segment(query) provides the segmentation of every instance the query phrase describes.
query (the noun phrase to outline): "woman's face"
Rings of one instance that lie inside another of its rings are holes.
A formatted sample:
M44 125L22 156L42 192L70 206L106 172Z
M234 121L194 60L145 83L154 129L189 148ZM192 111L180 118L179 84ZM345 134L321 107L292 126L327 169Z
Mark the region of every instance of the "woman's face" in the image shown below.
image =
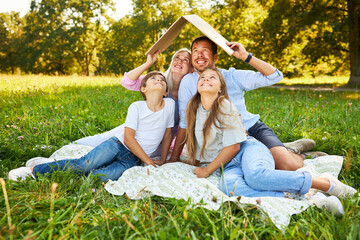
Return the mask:
M186 52L187 51L183 51L176 54L172 62L171 71L174 73L179 73L183 75L185 75L191 71L191 65L190 60L191 62L191 57L190 53Z
M207 69L201 74L198 83L198 90L200 94L207 93L219 94L219 93L221 89L221 83L218 75L216 71L211 69Z

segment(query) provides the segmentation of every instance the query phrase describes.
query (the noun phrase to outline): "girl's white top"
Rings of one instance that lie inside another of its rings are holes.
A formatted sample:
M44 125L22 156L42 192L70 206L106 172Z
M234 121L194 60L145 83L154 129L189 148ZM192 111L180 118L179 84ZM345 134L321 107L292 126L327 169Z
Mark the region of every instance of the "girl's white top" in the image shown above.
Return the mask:
M216 124L222 128L218 128L213 124L211 127L209 135L208 135L204 152L204 158L200 158L200 152L204 141L203 134L203 127L205 122L208 117L210 112L209 110L205 110L200 103L197 111L195 127L196 149L196 159L201 162L208 163L213 161L225 147L233 145L241 142L246 141L247 137L242 118L235 105L230 101L225 98L220 107L221 113L219 118L223 124Z

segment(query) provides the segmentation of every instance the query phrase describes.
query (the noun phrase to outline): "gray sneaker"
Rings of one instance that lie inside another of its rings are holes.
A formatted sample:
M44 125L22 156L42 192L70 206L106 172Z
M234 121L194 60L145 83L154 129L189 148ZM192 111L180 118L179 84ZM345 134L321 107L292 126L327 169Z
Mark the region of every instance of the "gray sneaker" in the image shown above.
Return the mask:
M305 159L309 159L310 158L312 159L323 156L327 156L329 154L319 151L310 151L312 152L307 152L301 153L304 155Z
M310 139L299 139L297 140L292 142L284 143L285 147L292 150L294 153L298 154L302 152L306 152L312 150L315 146L316 144L314 140Z
M325 173L319 176L325 178L334 183L334 185L333 189L329 192L327 192L328 194L339 197L340 198L350 197L354 195L357 191L357 190L341 182L335 177L332 175L328 173Z

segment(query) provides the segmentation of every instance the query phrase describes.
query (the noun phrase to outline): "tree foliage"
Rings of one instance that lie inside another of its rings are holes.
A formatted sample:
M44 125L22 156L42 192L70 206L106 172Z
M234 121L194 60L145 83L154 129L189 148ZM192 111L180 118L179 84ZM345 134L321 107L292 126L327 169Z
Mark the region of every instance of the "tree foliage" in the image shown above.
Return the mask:
M321 64L326 64L328 68L325 70L330 74L334 74L338 71L342 73L344 69L348 69L349 63L348 57L349 49L349 35L348 20L346 10L346 3L340 0L325 1L319 0L312 1L304 0L299 1L285 0L274 1L274 4L270 7L268 16L262 23L262 33L264 37L264 41L268 43L263 50L268 53L281 68L283 68L288 75L296 75L301 74L302 68L310 67L310 71L314 76L322 71ZM285 59L289 61L282 61Z
M133 12L117 21L108 16L109 11L113 9L113 0L67 0L61 1L51 0L33 1L29 13L21 19L17 13L0 14L0 70L4 72L14 72L16 67L27 73L62 74L120 74L137 66L145 61L144 54L181 15L197 14L221 33L227 40L242 42L248 51L279 68L288 77L310 74L314 76L322 74L337 75L350 73L356 85L360 80L360 13L359 0L332 0L328 1L318 0L311 1L307 0L272 0L268 1L258 0L225 0L221 1L165 0L132 0ZM195 28L188 24L170 47L160 56L153 69L165 70L172 55L178 48L189 47L193 38L202 34ZM246 69L251 67L220 51L218 66Z
M165 0L153 0L149 1L139 0L133 0L133 4L134 10L132 14L127 16L112 24L109 38L106 42L106 49L104 53L107 61L108 71L119 74L129 70L137 66L145 61L145 53L180 16L189 14L200 13L193 9L201 10L200 6L202 2L197 2L196 5L193 1L173 0L169 1ZM160 56L152 69L164 70L169 62L173 53L180 48L185 47L190 48L191 39L195 36L193 32L199 32L187 25L182 32L168 49Z
M4 72L10 71L13 75L15 70L18 66L20 61L19 53L21 46L22 35L23 19L21 19L19 13L15 12L12 12L9 14L0 13L0 70Z
M270 62L272 60L265 54L261 54L264 42L261 40L262 36L259 36L261 29L260 23L264 20L267 14L267 10L266 6L262 6L257 0L240 1L232 0L225 0L223 4L218 4L213 7L211 15L216 17L210 17L209 22L214 27L229 41L241 42L245 47L249 51L260 58ZM218 63L219 66L224 67L230 67L245 69L249 68L249 65L237 60L236 58L230 57L224 52L220 52Z
M35 73L56 74L70 74L75 72L90 75L90 70L91 66L96 67L96 50L101 46L103 37L106 35L106 9L111 7L114 4L109 0L100 0L102 1L88 0L84 1L70 0L59 1L55 0L46 0L39 2L32 0L29 13L25 17L26 25L24 28L24 36L23 47L21 51L22 55L26 60L22 66L23 71Z

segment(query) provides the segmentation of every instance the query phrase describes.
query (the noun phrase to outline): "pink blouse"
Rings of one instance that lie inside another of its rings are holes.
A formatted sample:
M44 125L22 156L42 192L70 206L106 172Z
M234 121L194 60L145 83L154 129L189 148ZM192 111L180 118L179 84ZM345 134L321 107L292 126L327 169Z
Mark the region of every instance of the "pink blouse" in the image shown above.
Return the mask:
M125 73L120 83L121 83L122 86L129 90L138 91L140 91L140 87L142 79L146 76L141 76L136 80L132 80L127 77L127 72L125 72Z

